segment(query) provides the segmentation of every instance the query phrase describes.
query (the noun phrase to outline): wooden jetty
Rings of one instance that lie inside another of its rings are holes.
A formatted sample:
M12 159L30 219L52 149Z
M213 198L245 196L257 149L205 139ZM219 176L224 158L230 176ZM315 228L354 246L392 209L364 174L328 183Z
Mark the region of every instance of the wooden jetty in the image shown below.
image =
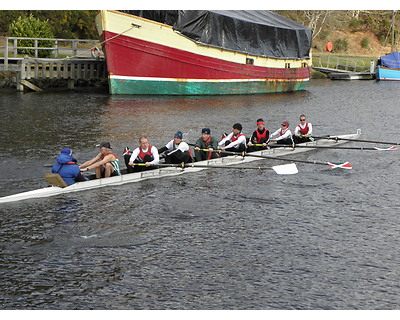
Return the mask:
M4 43L0 48L0 54L4 53L0 60L0 71L11 71L16 73L16 83L18 91L23 91L26 87L36 91L41 91L43 90L31 82L33 80L54 80L63 79L67 80L68 88L73 89L76 81L81 80L99 80L107 78L106 64L101 52L98 41L94 40L66 39L53 39L31 38L9 37L1 37ZM40 40L51 40L55 44L51 47L47 47L43 48L38 46ZM50 50L52 58L39 58L39 50ZM34 53L34 57L25 56L19 57L19 50L32 50ZM21 40L33 40L35 46L31 47L20 46ZM78 47L83 44L85 47ZM65 43L61 47L60 43ZM71 57L66 55L71 53ZM61 55L66 57L60 58Z

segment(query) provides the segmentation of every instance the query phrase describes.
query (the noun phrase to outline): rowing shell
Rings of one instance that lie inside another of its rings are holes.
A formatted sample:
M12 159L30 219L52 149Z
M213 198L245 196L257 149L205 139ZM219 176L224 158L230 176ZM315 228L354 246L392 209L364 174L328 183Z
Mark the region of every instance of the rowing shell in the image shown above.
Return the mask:
M238 155L224 157L197 162L195 163L205 167L191 167L189 166L184 169L177 167L161 168L147 171L125 174L118 176L91 180L83 182L79 182L63 188L55 186L52 186L3 197L0 198L0 203L4 203L36 198L40 198L75 192L89 190L107 186L116 186L128 183L132 183L150 179L172 176L180 175L184 173L196 172L207 169L215 165L233 166L254 161L259 161L261 159L249 156L244 158ZM300 148L294 149L289 147L279 148L258 151L251 153L255 155L271 156L278 157L311 151L316 149L310 148ZM328 147L349 142L345 140L336 140L323 139L314 141L300 144L303 146L312 146L319 145ZM338 136L339 138L354 139L360 138L361 132L359 128L355 134L342 135Z

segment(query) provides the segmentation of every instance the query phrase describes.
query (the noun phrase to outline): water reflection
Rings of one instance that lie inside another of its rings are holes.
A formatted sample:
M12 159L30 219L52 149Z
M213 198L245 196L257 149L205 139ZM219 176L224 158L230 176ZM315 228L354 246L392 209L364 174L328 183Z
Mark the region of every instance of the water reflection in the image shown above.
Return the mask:
M82 94L48 93L39 95L34 93L23 94L5 93L0 96L1 113L0 124L2 131L2 138L0 142L0 155L4 156L10 154L31 158L42 156L51 151L60 150L66 146L75 149L84 148L88 143L97 139L98 133L99 117L103 112L103 100L107 96Z
M295 99L307 96L308 92L301 92L290 94L233 96L222 97L214 96L196 97L147 97L113 96L108 98L101 121L103 130L109 133L106 138L122 145L138 138L143 135L147 136L154 142L162 144L167 142L178 129L185 133L186 139L197 139L203 127L209 127L219 137L223 132L230 131L233 122L241 122L249 134L253 129L256 118L262 116L268 119L275 118L274 113L278 112L282 115L290 113L289 105ZM256 108L257 116L253 113Z

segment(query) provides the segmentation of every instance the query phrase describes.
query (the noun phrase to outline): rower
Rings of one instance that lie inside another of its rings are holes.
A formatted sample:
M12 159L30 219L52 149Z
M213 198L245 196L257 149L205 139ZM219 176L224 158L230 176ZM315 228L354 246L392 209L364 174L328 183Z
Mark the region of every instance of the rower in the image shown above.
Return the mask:
M215 138L211 136L211 132L209 128L203 128L201 137L196 141L194 149L195 151L195 160L197 161L214 159L219 157L218 153L213 152L214 149L215 151L218 147L218 142ZM208 152L201 150L204 149L209 149L210 151Z
M128 162L127 168L129 172L135 172L147 170L151 169L150 166L155 165L159 163L159 156L157 148L149 144L148 138L144 136L139 139L140 146L133 151ZM136 166L134 165L139 163L145 164L145 166Z
M59 174L64 181L67 185L71 185L77 182L87 181L88 179L84 177L81 173L76 159L72 157L72 153L71 149L63 149L57 158L55 163L52 168L52 174Z
M244 134L242 132L242 125L239 123L235 123L232 128L232 132L224 138L218 143L218 146L223 150L235 152L244 152L246 149L246 138Z
M110 152L111 146L109 142L102 142L95 146L100 148L100 151L97 156L92 159L87 161L80 166L82 172L86 172L92 169L96 169L96 178L107 177L121 175L120 168L120 163L118 157L114 153Z
M293 137L295 144L305 142L312 141L312 124L306 122L307 117L303 114L301 114L299 120L300 118L300 123L295 129Z
M264 120L260 117L256 122L257 129L254 131L248 143L247 152L259 151L260 150L267 149L269 140L270 133L268 129L265 126ZM262 146L255 146L255 144L262 144Z
M192 162L192 156L191 152L187 143L183 141L183 132L179 131L175 133L174 138L163 147L157 150L159 154L165 153L165 163L169 164L173 164L186 163Z
M273 141L279 144L293 144L292 134L289 128L289 124L287 121L283 121L281 125L281 128L272 133L271 137L273 137L277 136L277 138L271 138L270 141Z

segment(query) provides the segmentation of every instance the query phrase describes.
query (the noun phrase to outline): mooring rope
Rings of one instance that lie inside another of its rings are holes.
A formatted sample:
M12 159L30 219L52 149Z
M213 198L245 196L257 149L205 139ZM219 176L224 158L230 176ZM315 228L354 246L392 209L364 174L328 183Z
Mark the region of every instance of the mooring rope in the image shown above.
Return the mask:
M114 39L124 34L134 28L140 28L140 26L135 24L132 24L130 28L114 36L99 43L98 45L101 46L105 43ZM94 46L78 54L71 57L67 57L66 59L72 59L77 57L81 55L86 53L87 51L91 51L98 47L96 46Z

